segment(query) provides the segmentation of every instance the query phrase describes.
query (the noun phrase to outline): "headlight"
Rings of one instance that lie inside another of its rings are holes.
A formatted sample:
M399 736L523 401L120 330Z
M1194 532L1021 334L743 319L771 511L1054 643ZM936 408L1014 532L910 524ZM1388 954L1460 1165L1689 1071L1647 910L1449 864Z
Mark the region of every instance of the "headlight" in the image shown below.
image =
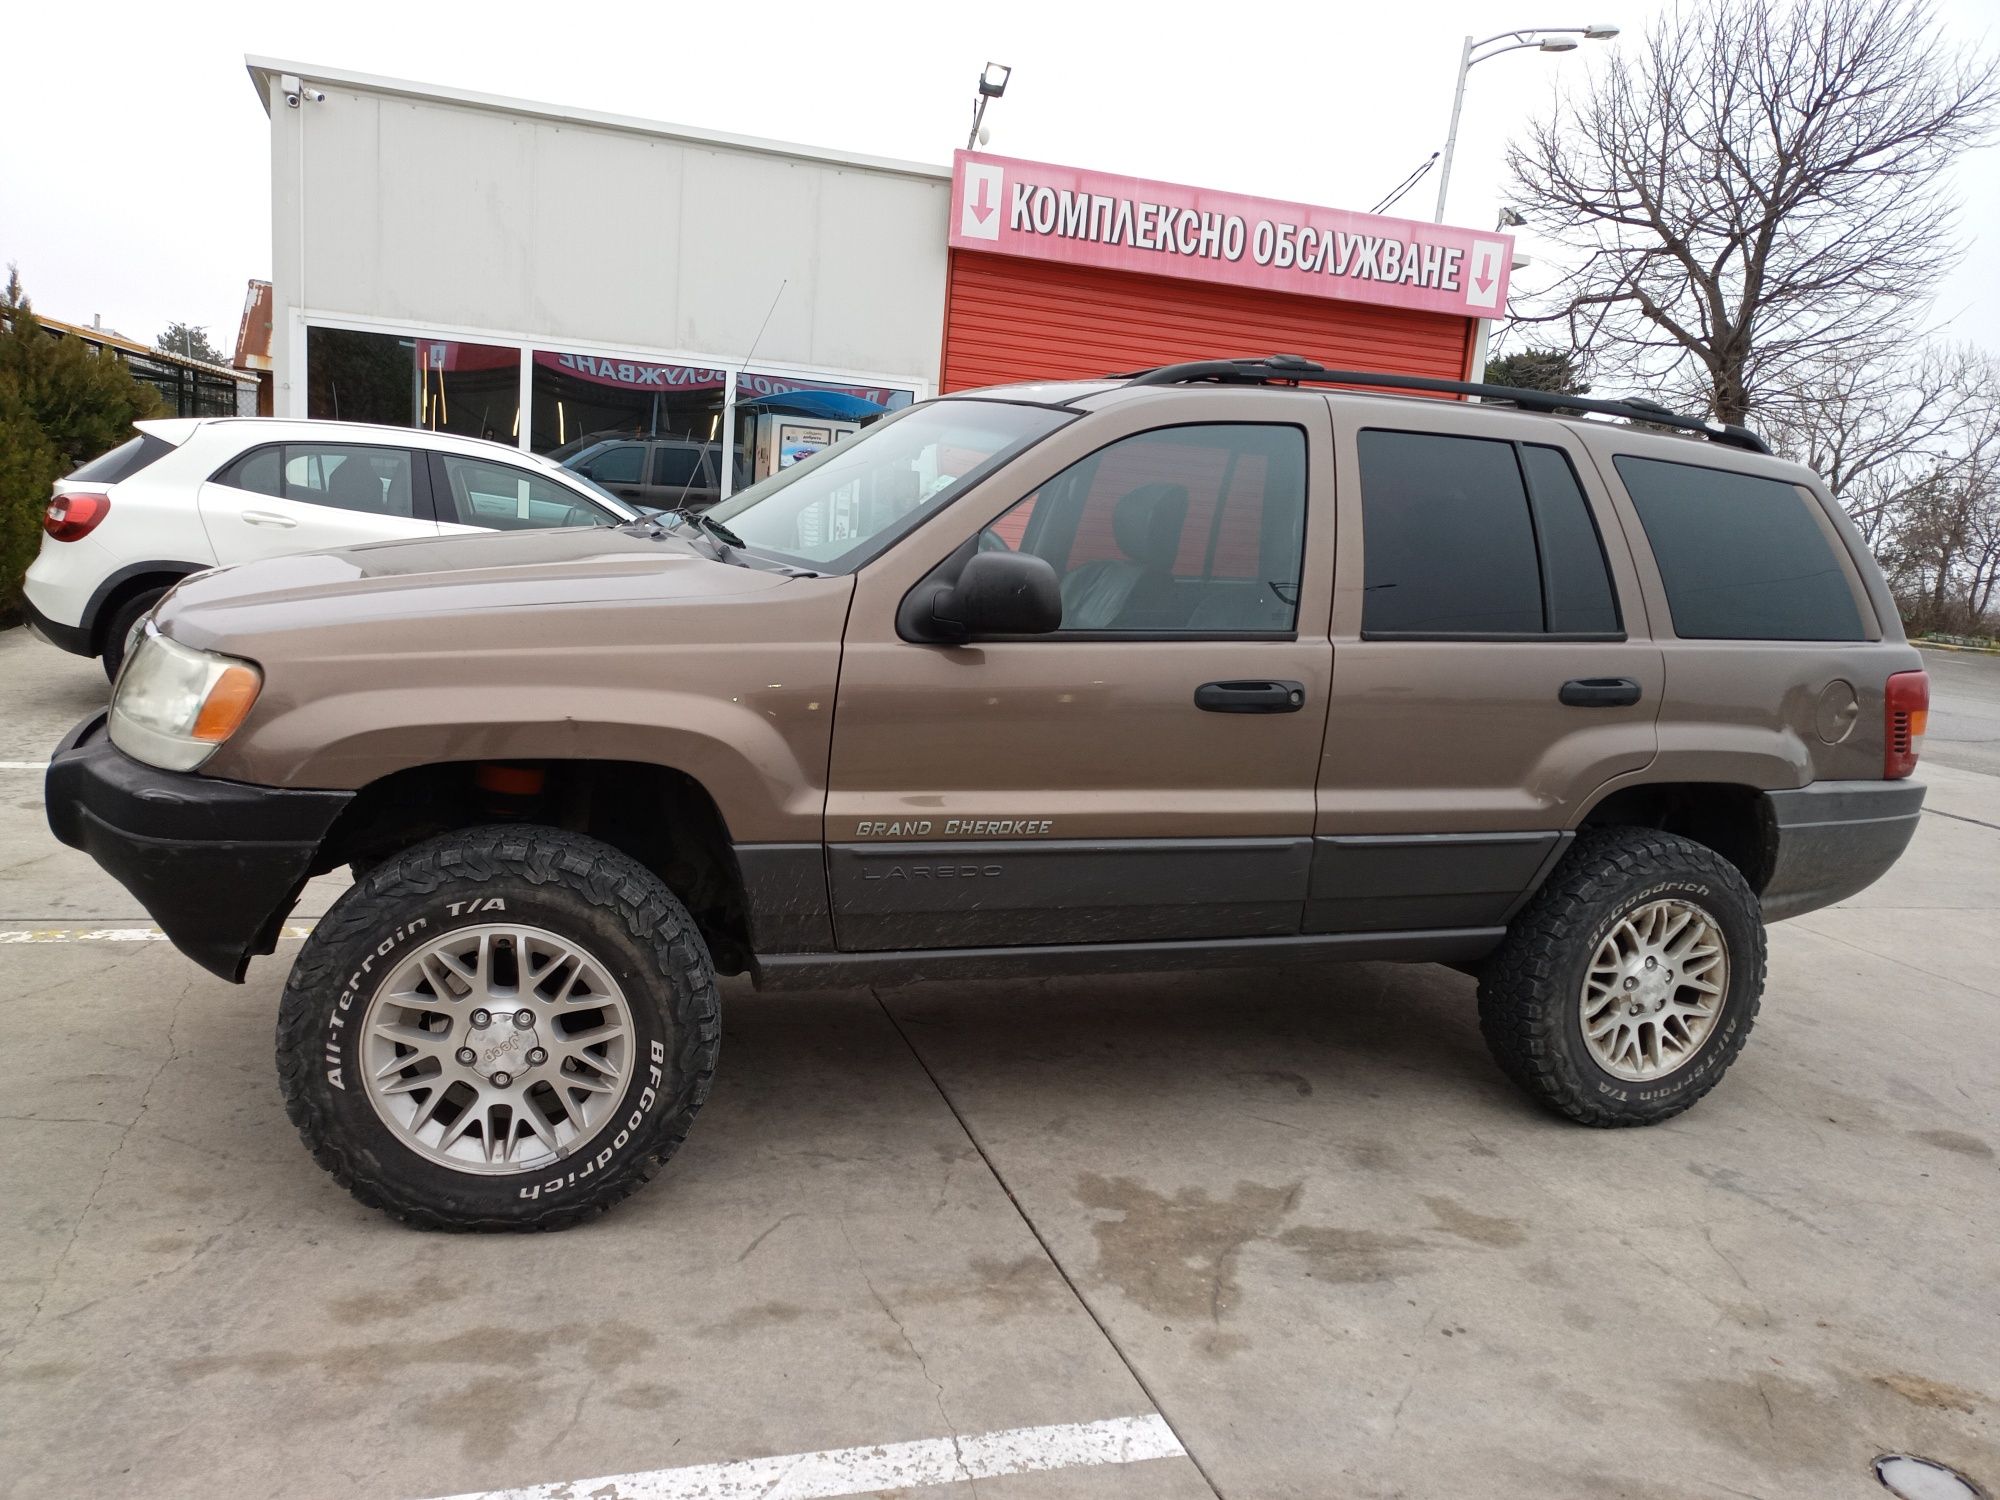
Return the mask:
M164 769L190 771L204 762L243 722L261 690L261 674L256 665L227 656L189 648L161 634L149 621L117 681L108 726L112 743L131 757Z

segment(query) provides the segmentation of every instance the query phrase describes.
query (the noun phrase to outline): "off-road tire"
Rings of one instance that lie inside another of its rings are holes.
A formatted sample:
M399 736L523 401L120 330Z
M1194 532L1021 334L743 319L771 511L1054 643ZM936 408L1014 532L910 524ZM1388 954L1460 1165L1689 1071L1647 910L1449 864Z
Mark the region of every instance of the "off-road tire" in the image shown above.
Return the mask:
M287 1111L317 1162L360 1201L416 1228L513 1232L565 1228L600 1214L652 1178L683 1141L711 1086L720 1042L719 998L708 950L686 908L651 871L602 841L545 826L509 825L474 828L434 838L377 864L320 919L293 966L280 1007L276 1056ZM613 973L630 1006L637 1032L635 1058L624 1092L599 1129L553 1169L496 1175L460 1172L421 1156L379 1117L359 1073L361 1020L384 972L410 944L495 920L529 922L586 944Z
M126 639L134 625L153 609L166 594L166 588L145 590L120 605L104 624L104 647L100 659L108 680L115 681L126 653Z
M1746 1042L1759 1007L1766 969L1766 941L1758 899L1737 869L1717 852L1679 836L1647 828L1605 827L1581 831L1555 872L1515 918L1501 947L1483 967L1478 995L1481 1028L1491 1053L1503 1072L1537 1102L1577 1123L1595 1127L1646 1126L1682 1113L1714 1087ZM1726 943L1730 974L1719 1016L1693 1057L1674 1072L1649 1083L1631 1082L1600 1068L1583 1039L1579 1016L1586 970L1599 945L1624 915L1649 902L1679 897L1697 904L1712 916Z

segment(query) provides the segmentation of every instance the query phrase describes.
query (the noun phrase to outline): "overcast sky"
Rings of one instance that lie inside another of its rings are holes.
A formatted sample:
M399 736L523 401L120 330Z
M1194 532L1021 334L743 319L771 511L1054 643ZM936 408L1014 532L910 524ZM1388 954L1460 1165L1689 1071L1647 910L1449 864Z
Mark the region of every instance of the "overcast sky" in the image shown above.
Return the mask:
M246 53L940 164L965 140L974 76L989 58L1014 65L1012 87L989 111L993 152L1353 209L1367 209L1444 140L1460 39L1523 21L1616 23L1635 37L1659 6L1646 0L1540 0L1413 0L1391 5L1167 0L1005 0L997 5L643 2L453 4L212 0L194 7L106 1L23 5L8 20L10 64L0 106L0 261L15 261L39 311L72 322L103 321L148 342L173 318L207 326L224 353L232 348L247 278L270 276L268 122L242 65ZM1503 143L1561 82L1577 83L1614 42L1555 56L1526 51L1489 61L1470 75L1448 218L1489 227L1501 202ZM1935 311L1956 333L2000 353L2000 150L1969 157L1958 172L1967 254ZM1969 48L1994 45L1994 0L1942 0L1945 22ZM1429 218L1435 185L1424 183L1396 211ZM578 219L579 233L618 233L615 210Z

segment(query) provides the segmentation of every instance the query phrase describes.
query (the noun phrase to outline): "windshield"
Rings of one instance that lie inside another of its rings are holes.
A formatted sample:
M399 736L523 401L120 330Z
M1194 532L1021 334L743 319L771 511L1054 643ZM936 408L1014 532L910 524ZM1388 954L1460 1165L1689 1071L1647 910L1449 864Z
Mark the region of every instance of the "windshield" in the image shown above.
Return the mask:
M1026 405L959 398L913 406L762 481L714 507L707 515L729 527L748 548L809 566L841 568L857 565L947 502L966 485L1072 418L1071 413Z

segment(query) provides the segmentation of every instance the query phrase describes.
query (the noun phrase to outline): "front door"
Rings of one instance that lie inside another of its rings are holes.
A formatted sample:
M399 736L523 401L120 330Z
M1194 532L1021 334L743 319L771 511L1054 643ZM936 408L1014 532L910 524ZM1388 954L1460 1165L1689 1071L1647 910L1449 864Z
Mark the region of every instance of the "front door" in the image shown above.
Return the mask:
M638 440L604 443L572 465L577 471L618 497L632 503L658 503L648 501L648 481L649 444Z
M1604 785L1654 759L1664 682L1661 647L1651 638L1631 559L1591 459L1562 425L1542 417L1454 408L1449 421L1424 422L1421 407L1334 400L1342 546L1333 620L1336 674L1319 784L1316 855L1305 929L1320 932L1494 927L1558 855L1583 808Z
M1176 404L1177 426L1114 411L1083 418L1046 439L861 572L847 632L834 726L826 831L836 942L847 951L1281 936L1298 932L1312 852L1314 788L1332 668L1327 623L1333 559L1331 461L1325 402L1290 392L1217 391ZM973 535L983 547L1009 547L1047 558L1062 581L1063 628L1051 635L938 646L900 640L894 619L905 594Z

